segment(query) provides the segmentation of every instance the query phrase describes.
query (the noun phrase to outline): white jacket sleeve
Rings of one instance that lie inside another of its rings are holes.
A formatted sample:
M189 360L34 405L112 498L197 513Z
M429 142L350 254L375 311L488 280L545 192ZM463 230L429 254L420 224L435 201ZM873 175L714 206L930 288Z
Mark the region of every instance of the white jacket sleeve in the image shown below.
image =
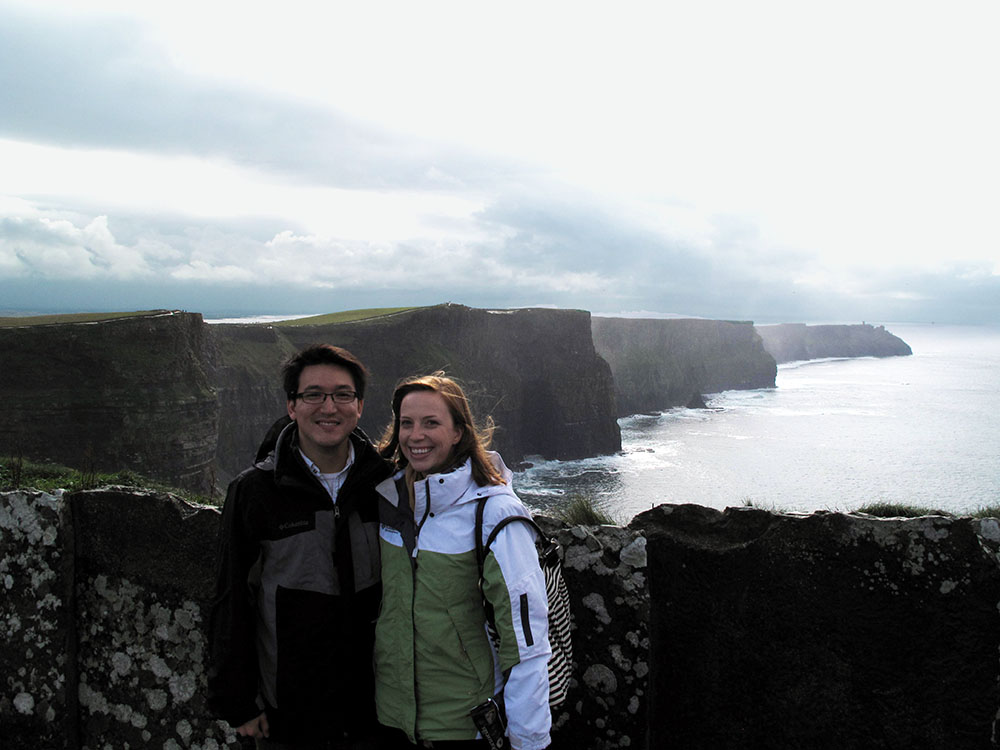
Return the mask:
M515 520L502 528L493 543L484 565L484 593L494 607L497 629L500 636L500 667L510 670L504 691L509 739L514 750L541 750L550 744L551 715L548 703L549 690L547 665L551 652L548 637L547 599L543 574L538 564L533 531L530 526Z

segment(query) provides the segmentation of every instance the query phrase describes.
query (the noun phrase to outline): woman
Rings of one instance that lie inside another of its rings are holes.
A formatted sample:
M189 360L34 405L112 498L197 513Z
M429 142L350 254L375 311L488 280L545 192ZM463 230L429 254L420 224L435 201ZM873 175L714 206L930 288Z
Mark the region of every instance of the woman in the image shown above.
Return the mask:
M550 744L547 663L549 652L545 586L533 541L534 532L525 523L508 523L498 534L484 563L483 586L480 594L474 535L477 502L487 496L483 514L483 543L501 518L528 513L510 487L511 473L496 453L486 451L491 431L477 431L465 394L457 382L438 373L402 381L393 394L393 421L380 446L381 455L396 461L397 473L379 485L383 602L376 628L376 701L380 723L397 730L401 745L433 743L434 748L485 748L469 711L502 692L509 740L514 750L540 750ZM500 643L494 649L487 634L484 598L493 608Z

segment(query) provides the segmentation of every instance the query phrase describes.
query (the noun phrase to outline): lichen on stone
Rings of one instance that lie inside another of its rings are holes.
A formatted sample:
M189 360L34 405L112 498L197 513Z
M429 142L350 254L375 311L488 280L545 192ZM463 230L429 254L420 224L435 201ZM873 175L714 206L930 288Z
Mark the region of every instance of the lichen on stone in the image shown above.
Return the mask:
M618 686L617 679L612 669L605 665L601 664L594 664L587 668L584 674L583 679L584 684L593 690L597 690L608 695L612 695L617 690Z
M35 705L33 696L25 692L20 692L13 698L13 704L16 710L20 713L28 715L32 714Z
M594 612L599 622L607 625L611 623L611 618L607 611L603 597L597 593L591 593L584 597L581 601L583 605Z
M635 568L646 567L647 563L646 544L646 540L644 536L639 536L621 550L620 556L621 562Z

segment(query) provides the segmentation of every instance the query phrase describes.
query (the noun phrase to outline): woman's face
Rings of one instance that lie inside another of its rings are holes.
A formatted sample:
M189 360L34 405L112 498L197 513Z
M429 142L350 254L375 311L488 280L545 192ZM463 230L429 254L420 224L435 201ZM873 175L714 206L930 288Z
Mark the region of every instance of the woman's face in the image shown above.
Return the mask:
M454 447L462 438L462 429L456 426L444 399L438 392L419 390L406 394L400 405L399 444L403 455L415 470L424 474L431 474L448 467L451 461Z

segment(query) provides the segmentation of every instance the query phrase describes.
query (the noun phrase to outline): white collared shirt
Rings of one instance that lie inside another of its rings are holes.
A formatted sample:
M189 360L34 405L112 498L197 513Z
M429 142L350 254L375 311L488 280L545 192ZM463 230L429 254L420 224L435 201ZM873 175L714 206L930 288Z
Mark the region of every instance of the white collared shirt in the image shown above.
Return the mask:
M338 472L332 473L322 473L313 461L306 456L300 449L300 453L309 469L317 478L326 489L333 502L336 503L338 493L346 478L348 472L355 460L355 452L352 444L349 439L348 443L349 451L344 468Z

